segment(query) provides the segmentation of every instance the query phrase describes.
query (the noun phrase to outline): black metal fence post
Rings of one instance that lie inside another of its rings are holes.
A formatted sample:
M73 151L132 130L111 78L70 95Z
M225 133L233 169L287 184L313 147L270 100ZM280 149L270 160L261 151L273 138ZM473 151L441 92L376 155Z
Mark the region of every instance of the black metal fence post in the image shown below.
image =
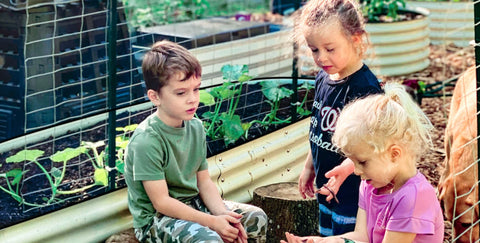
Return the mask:
M292 89L294 92L291 97L291 105L292 123L296 122L298 116L297 109L299 105L298 98L298 69L297 64L298 60L297 55L298 48L296 43L294 41L293 45L293 49L292 76Z
M116 161L116 146L115 142L116 134L116 82L117 84L116 65L117 57L116 53L117 31L117 0L109 0L108 15L109 20L108 37L108 76L107 80L108 86L108 108L109 112L108 121L108 159L107 163L109 168L108 180L109 182L107 191L111 191L115 189L115 184L116 172L115 167Z

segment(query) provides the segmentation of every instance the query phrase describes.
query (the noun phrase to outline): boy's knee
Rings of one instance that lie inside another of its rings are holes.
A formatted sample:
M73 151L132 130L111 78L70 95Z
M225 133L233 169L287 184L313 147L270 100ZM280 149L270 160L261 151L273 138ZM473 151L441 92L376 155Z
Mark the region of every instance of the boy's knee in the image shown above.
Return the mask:
M245 215L243 216L246 217L244 224L244 227L249 237L249 238L253 238L265 236L266 234L268 221L268 217L264 211L262 209L258 208L258 210L252 211Z

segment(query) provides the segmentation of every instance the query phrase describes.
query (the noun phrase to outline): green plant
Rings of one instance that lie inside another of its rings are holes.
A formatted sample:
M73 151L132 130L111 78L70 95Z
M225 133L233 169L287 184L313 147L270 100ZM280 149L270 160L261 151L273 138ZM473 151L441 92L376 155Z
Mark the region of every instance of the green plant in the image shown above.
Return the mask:
M380 22L380 16L385 15L391 19L391 21L397 21L399 7L406 8L406 2L403 0L365 0L362 4L362 9L365 16L367 16L369 22Z
M298 87L298 90L305 89L305 93L302 102L300 103L294 104L297 105L296 111L297 113L298 114L302 116L307 116L311 114L311 111L306 107L309 91L309 90L314 88L315 87L308 82L309 81L304 81L301 86Z
M138 124L133 124L123 127L118 127L117 126L116 131L120 131L123 133L122 134L116 137L116 168L120 173L124 174L124 162L125 150L127 146L129 141L130 135L138 126ZM108 160L108 156L106 156L107 158Z
M202 18L210 7L209 1L205 0L161 0L157 1L145 0L124 0L123 2L126 7L125 11L130 27L134 28L161 25L178 22L182 22Z
M240 97L244 83L252 79L248 74L249 70L247 65L224 65L221 70L226 81L220 86L200 91L200 102L207 106L213 106L212 110L201 114L205 128L206 134L210 139L223 139L226 146L238 140L243 136L248 137L248 131L254 124L258 124L262 127L267 129L272 125L277 125L291 122L291 117L284 119L279 118L277 115L279 108L280 101L285 98L289 97L293 94L292 90L285 87L280 87L281 83L277 80L260 81L261 91L266 98L265 102L271 105L271 111L261 120L255 120L248 122L242 122L240 116L235 113ZM310 114L308 110L303 108L306 102L309 89L314 87L305 82L299 89L307 89L306 94L301 103L297 104L297 113L303 116ZM221 109L226 101L228 105L226 111L221 112ZM233 83L232 80L238 80L238 83Z
M262 87L262 91L263 95L267 98L266 102L271 105L271 111L264 117L262 121L256 120L250 122L251 124L258 123L267 128L273 124L275 125L285 123L290 123L291 117L283 120L277 117L277 113L279 108L279 104L280 100L284 98L289 97L293 94L293 91L289 89L284 87L280 87L280 83L276 80L270 80L266 81L259 82Z
M28 170L23 171L23 170L17 168L8 171L8 172L0 174L0 177L6 179L7 188L0 186L1 191L2 190L14 198L20 204L24 204L30 206L37 206L39 205L26 202L24 200L20 193L20 182L24 174L28 173ZM45 151L37 150L22 150L16 154L7 158L5 163L17 163L25 161L32 162L36 164L41 168L43 172L48 174L43 166L39 162L38 164L37 158L43 155Z
M47 179L51 192L50 198L43 198L45 205L25 201L20 192L20 182L22 178L29 170L24 170L17 168L8 171L8 172L0 174L0 178L5 178L6 187L0 185L0 189L4 191L21 204L34 207L40 207L51 204L62 200L57 198L57 195L64 195L80 193L95 186L108 186L108 174L109 168L104 164L108 157L105 152L108 149L104 141L91 142L83 141L78 148L67 148L61 151L58 151L49 157L50 161L57 163L62 163L61 169L53 166L49 172L42 164L38 162L38 158L44 155L44 151L36 149L31 151L27 149L20 151L6 159L6 163L12 163L29 162L33 163L40 169ZM61 190L60 188L64 179L68 162L73 159L78 157L83 154L89 158L94 168L93 184L86 185L80 188L69 190ZM135 124L124 127L119 127L115 129L124 133L116 137L116 168L120 173L124 173L124 152L128 143L129 135L138 125ZM106 149L102 150L103 146Z
M213 111L209 111L202 114L202 118L204 119L204 124L207 136L213 139L223 138L226 145L233 143L241 137L249 128L251 124L247 123L242 123L240 116L235 114L235 111L238 105L243 85L247 81L254 78L248 75L249 70L247 65L224 65L221 69L225 82L220 86L205 90L200 90L200 102L206 105L215 105ZM228 109L224 112L220 112L223 102L228 100ZM239 83L233 83L232 80L238 80Z

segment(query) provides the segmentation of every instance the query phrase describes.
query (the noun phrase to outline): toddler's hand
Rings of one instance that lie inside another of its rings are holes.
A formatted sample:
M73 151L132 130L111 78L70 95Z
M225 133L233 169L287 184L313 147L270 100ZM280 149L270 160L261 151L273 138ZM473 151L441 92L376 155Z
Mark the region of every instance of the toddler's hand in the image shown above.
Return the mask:
M298 183L299 191L301 195L304 199L308 197L313 197L315 196L314 183L315 178L315 174L314 170L310 169L304 168L301 173L299 177Z
M311 243L318 242L313 240L316 238L321 239L320 237L312 237L308 236L304 237L294 236L296 235L286 232L285 233L287 241L281 240L281 243L305 243L303 242Z
M329 202L334 198L338 204L339 202L335 195L339 192L340 187L348 176L354 172L354 166L353 161L347 158L342 163L326 173L325 177L330 179L323 187L319 188L316 192L317 193L327 196L326 201Z

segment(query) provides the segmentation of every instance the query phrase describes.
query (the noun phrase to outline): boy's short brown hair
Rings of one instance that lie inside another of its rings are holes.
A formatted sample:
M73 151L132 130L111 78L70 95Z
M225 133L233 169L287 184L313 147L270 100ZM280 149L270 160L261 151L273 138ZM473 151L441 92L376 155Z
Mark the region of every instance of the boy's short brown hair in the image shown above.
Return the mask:
M179 72L185 74L184 80L189 79L193 75L197 78L201 76L201 66L197 58L190 53L186 48L176 43L166 40L155 42L149 51L144 54L142 65L142 70L147 90L151 89L159 92L163 86L167 84L171 77Z

